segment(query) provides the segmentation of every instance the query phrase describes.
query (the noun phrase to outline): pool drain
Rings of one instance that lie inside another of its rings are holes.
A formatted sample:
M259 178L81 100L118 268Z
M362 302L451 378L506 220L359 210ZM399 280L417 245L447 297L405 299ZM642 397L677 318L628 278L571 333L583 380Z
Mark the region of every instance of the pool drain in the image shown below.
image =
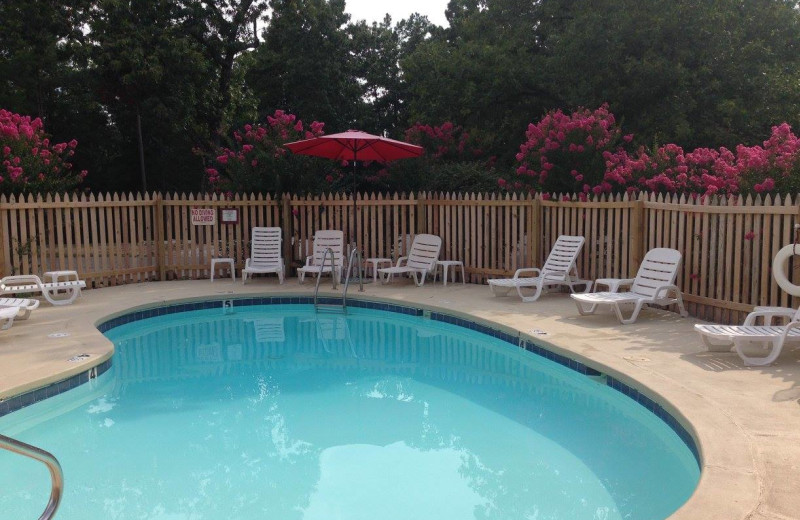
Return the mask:
M57 332L49 334L48 333L48 337L53 338L61 338L70 336L70 333L66 332Z

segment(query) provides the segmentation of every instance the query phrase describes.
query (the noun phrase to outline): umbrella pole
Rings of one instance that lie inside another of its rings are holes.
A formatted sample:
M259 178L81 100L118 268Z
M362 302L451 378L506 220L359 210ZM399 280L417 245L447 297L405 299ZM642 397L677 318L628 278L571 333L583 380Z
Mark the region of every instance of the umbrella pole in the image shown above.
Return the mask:
M353 169L353 191L352 195L353 199L353 237L350 238L354 249L358 247L357 239L358 235L357 206L356 196L357 184L357 179L356 175L357 171L357 148L354 148ZM363 292L363 283L367 283L370 281L364 279L363 272L363 265L357 265L357 279L362 283L361 290ZM348 270L349 272L352 266L348 266Z
M356 175L357 165L357 149L354 150L353 171L353 207L354 211L353 216L353 225L354 233L352 239L355 248L357 246L358 227L357 220L357 205L356 201L357 179Z

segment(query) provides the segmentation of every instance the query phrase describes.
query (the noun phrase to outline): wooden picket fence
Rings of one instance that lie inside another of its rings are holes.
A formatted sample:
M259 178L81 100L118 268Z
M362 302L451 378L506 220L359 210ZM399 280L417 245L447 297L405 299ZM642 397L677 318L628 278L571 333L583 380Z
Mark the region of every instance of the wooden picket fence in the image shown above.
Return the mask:
M211 258L230 257L240 269L249 253L250 229L255 226L280 226L284 233L284 257L291 268L301 265L312 247L314 232L321 229L343 229L349 242L355 237L365 257L397 258L406 254L415 233L432 233L443 237L442 259L464 260L468 281L483 284L488 278L512 275L517 268L541 265L559 234L581 235L587 238L579 260L580 273L586 278L634 277L645 251L654 247L672 247L682 252L684 260L678 279L691 314L718 322L739 322L754 305L794 305L798 303L779 289L771 275L771 260L780 248L794 240L794 225L800 217L797 200L790 198L693 198L660 195L606 196L579 202L574 196L530 197L513 195L420 193L407 195L358 195L355 209L352 198L337 194L304 197L237 194L228 200L217 195L137 194L0 197L0 272L4 275L63 269L78 270L91 288L155 280L208 278ZM238 223L193 226L190 216L191 208L237 209Z

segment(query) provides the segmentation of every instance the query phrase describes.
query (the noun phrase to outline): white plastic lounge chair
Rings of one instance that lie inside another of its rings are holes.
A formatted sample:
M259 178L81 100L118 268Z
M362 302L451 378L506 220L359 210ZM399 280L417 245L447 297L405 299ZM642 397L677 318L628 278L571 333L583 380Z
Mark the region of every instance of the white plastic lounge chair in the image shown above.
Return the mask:
M28 318L32 310L34 310L39 307L40 301L33 299L11 298L0 298L0 308L10 307L19 309L16 318L22 320L23 320Z
M0 279L0 295L26 293L35 293L40 292L48 302L54 305L64 305L73 303L80 294L81 289L86 287L85 280L74 280L43 283L39 277L35 275L12 275Z
M681 316L687 316L683 303L680 289L674 284L681 261L681 253L674 249L662 248L655 248L646 253L635 279L604 279L603 282L611 287L612 291L570 295L574 299L581 315L593 314L599 306L612 306L621 324L629 324L635 322L642 308L646 305L659 305L664 306L674 304L678 305ZM634 305L633 311L628 318L623 317L622 305ZM629 292L616 292L618 288L630 286Z
M747 366L761 366L768 365L774 362L780 354L784 345L788 343L800 343L800 310L784 308L758 308L746 317L744 324L740 326L704 324L697 324L695 327L709 351L729 351L731 342L735 347L737 353ZM758 344L771 348L765 357L752 357L745 352L745 347L752 344ZM785 318L791 321L785 325L772 325L772 318ZM764 325L755 325L759 318L764 319Z
M319 230L314 234L313 251L313 255L307 257L305 266L297 270L299 282L303 283L306 274L313 274L319 276L326 273L332 273L337 281L341 279L344 251L344 235L342 231L336 230ZM324 260L326 250L330 248L333 252L334 260L334 265L331 266L330 255Z
M586 292L592 288L592 281L580 279L576 267L577 258L585 241L584 236L574 236L560 235L542 268L526 268L518 269L512 278L498 279L492 279L488 281L490 288L495 296L505 296L514 287L523 302L529 302L536 301L541 295L544 288L568 286L571 292L575 292L575 285L583 285ZM534 288L533 294L526 296L523 292L522 288ZM534 277L520 277L524 273L534 273Z
M417 234L414 238L407 256L399 258L396 265L392 267L377 269L384 285L392 279L395 274L407 274L412 276L416 285L420 286L424 285L425 279L428 274L434 275L441 248L442 241L439 236L428 234Z
M19 307L0 307L0 322L2 322L2 325L0 325L0 330L6 330L10 328L13 324L14 319L17 315Z
M284 283L285 268L282 256L281 241L282 243L282 230L278 227L253 227L251 235L251 256L246 259L245 267L242 270L242 278L243 284L247 282L248 273L251 277L256 274L277 273L280 285Z

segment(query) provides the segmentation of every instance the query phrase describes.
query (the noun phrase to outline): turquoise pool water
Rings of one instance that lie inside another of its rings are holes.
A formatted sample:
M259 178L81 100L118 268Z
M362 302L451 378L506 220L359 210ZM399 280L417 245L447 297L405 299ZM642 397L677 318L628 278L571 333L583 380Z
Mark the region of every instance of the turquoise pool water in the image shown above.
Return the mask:
M0 432L54 452L64 467L66 492L56 520L128 519L167 520L224 519L386 520L545 519L664 519L689 498L699 479L698 465L690 450L665 423L630 399L602 383L492 337L429 319L355 308L346 315L317 314L307 305L238 307L231 315L217 309L179 313L132 322L105 333L118 347L110 370L90 383L0 418ZM46 502L50 478L42 465L2 452L0 458L0 519L37 519Z

